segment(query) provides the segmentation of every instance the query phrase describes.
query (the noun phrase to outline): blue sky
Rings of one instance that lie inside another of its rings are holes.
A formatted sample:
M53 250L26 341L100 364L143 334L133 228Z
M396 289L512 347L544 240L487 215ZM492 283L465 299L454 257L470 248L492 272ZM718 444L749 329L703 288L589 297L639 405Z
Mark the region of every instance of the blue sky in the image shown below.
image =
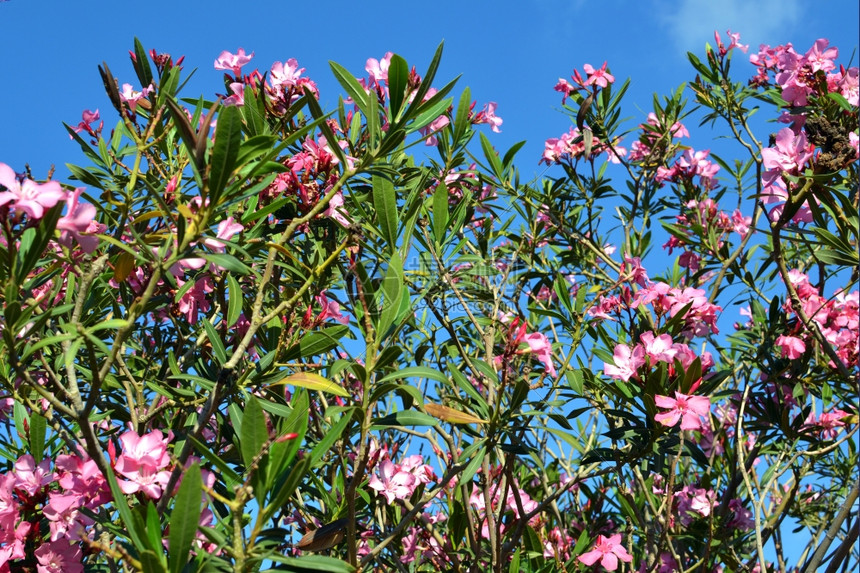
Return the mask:
M847 61L859 40L857 0L822 1L816 5L798 0L656 0L587 2L583 0L534 0L471 2L444 0L416 3L387 1L295 3L268 1L229 2L217 0L187 2L155 0L143 2L41 0L8 0L0 3L0 52L8 84L0 93L0 159L20 172L28 161L36 177L42 177L53 163L63 178L66 162L84 162L80 152L67 136L60 122L78 123L82 110L100 108L108 130L116 120L101 85L97 67L104 59L121 82L136 82L127 55L136 35L146 48L186 56L186 68L199 68L185 92L186 96L223 92L222 73L213 69L212 62L223 49L234 51L240 46L257 54L252 64L266 71L274 61L295 57L320 86L323 105L334 106L340 93L327 64L331 58L361 76L367 57L380 58L388 50L400 53L422 73L439 41L445 40L445 53L438 78L440 82L461 74L460 87L469 86L479 104L496 100L503 133L491 139L502 150L523 139L529 141L517 160L524 175L536 174L544 140L566 131L570 124L557 110L561 100L552 87L586 62L598 67L605 59L618 80L631 76L633 83L625 114L639 123L650 108L651 94L667 92L694 75L683 54L688 50L701 54L714 29L738 31L749 45L791 43L804 52L816 38L826 37L840 49L840 61Z

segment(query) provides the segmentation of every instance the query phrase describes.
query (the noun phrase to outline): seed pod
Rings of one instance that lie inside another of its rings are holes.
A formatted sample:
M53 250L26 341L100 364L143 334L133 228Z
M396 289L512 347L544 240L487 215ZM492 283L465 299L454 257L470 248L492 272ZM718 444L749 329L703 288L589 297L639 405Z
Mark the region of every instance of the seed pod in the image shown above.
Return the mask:
M343 540L348 521L345 517L325 525L317 529L306 533L296 545L297 549L310 552L319 552L330 548L339 543Z

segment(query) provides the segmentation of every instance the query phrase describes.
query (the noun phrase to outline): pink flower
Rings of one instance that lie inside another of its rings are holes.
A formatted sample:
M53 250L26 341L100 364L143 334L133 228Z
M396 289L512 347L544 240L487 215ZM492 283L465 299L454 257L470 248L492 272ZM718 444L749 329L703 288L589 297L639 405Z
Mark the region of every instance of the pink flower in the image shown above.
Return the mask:
M148 97L148 96L154 89L151 85L144 88L139 92L133 90L133 85L126 83L122 85L122 90L119 95L122 102L127 103L132 113L134 113L140 99Z
M98 238L90 234L85 235L81 234L91 231L97 209L91 204L78 202L84 188L76 188L72 193L66 196L66 214L58 220L56 228L61 231L60 243L69 246L71 242L70 237L74 237L85 253L92 253L98 245ZM96 230L99 224L95 223Z
M329 317L344 325L348 324L349 318L341 313L339 304L335 301L327 299L325 292L325 290L315 297L317 302L321 305L323 309L317 319L320 323Z
M370 75L371 80L373 84L380 85L388 82L388 70L393 52L387 52L381 60L377 60L374 58L369 58L366 62L366 70Z
M672 364L678 351L673 345L673 341L670 335L664 334L655 337L653 331L649 331L641 334L640 339L644 347L644 352L652 359L652 364L659 361Z
M645 364L645 351L643 347L638 345L631 349L628 345L620 344L615 346L613 357L614 364L604 363L604 373L612 378L627 381L632 377L636 376L638 368Z
M7 165L0 162L0 184L7 190L0 192L0 206L11 202L14 209L25 213L31 218L37 220L43 217L46 209L54 207L60 200L65 199L67 194L56 181L50 181L43 184L39 184L26 178L20 184L15 172Z
M284 64L278 61L273 64L271 68L270 76L272 87L278 89L287 89L296 86L300 76L305 70L305 68L299 68L296 59L291 58Z
M227 51L223 51L215 61L213 66L217 70L231 70L234 74L237 77L241 76L241 68L253 58L254 52L247 56L243 48L240 47L235 55Z
M586 63L583 67L588 76L585 85L596 85L602 88L606 88L610 83L614 83L615 79L614 76L606 72L607 62L604 62L601 68L597 69L593 68L590 64Z
M76 133L80 133L81 131L85 131L94 137L103 127L103 122L101 122L98 128L94 130L90 124L100 121L99 109L94 110L96 111L84 110L82 113L82 121L72 128ZM70 133L70 139L74 139Z
M803 340L797 337L780 335L774 343L781 348L781 353L782 357L786 357L792 360L796 359L802 356L806 350L806 346Z
M244 228L242 224L235 221L231 215L220 222L218 226L218 230L215 239L207 238L202 241L205 245L217 253L223 253L225 249L225 243L222 241L229 241L235 235L241 232Z
M418 483L417 479L412 473L403 471L400 467L394 464L389 460L384 460L379 467L379 476L375 475L371 476L368 483L369 487L373 489L386 498L387 503L391 504L394 499L406 499L410 497Z
M495 115L495 111L497 106L497 102L490 102L485 105L484 109L476 115L473 121L476 124L487 123L491 125L491 130L496 133L500 133L501 131L499 127L503 122L501 118Z
M703 396L688 396L675 391L675 399L665 396L655 395L655 403L659 407L670 411L655 415L655 420L667 426L674 426L681 418L681 430L699 430L704 427L699 417L708 417L710 406L710 400Z
M764 168L767 170L762 179L768 186L783 173L798 174L806 163L812 158L813 154L804 132L797 135L789 128L783 128L778 133L775 140L775 147L762 149L761 155Z
M37 568L37 573L80 573L84 570L81 561L83 556L81 548L79 544L71 545L67 539L61 539L48 543L43 543L39 548L35 550L34 555L37 559L38 563Z
M602 566L609 571L616 571L619 559L624 562L628 562L632 561L632 557L621 544L621 534L616 534L608 538L600 535L590 551L578 557L578 560L586 565L591 566L599 560Z
M53 482L55 478L54 474L50 470L51 461L47 459L36 465L34 457L30 453L20 457L14 464L15 488L26 491L29 495L33 496L45 486Z
M115 465L115 471L132 481L120 481L120 487L124 493L129 494L142 491L151 498L156 499L160 498L163 490L169 479L169 472L164 470L170 464L170 459L167 449L167 444L173 435L164 438L160 430L155 430L141 437L135 431L127 431L119 437L124 452L118 458Z
M226 106L235 106L240 107L244 105L244 84L240 82L233 82L229 84L229 86L233 94L225 98L222 103Z
M548 374L554 377L557 376L557 372L552 361L551 354L552 349L548 339L544 334L536 332L524 335L521 341L526 343L529 347L528 352L534 353L538 359L543 363Z

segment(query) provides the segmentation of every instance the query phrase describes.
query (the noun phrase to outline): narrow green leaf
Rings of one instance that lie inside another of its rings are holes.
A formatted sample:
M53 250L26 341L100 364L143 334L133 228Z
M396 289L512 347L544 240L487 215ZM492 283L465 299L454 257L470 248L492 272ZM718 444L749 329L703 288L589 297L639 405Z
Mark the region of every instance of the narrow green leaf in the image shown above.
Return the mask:
M392 124L397 118L401 107L406 95L405 92L408 82L409 71L407 62L401 56L394 54L390 60L388 72L388 78L391 116Z
M502 164L500 159L489 140L483 132L481 132L480 137L481 145L485 156L495 176L500 180L504 180L503 173Z
M138 550L142 551L147 547L147 543L136 526L136 522L133 514L127 502L125 495L119 487L117 480L113 472L109 472L106 477L113 499L113 503L120 515L121 520L127 531L131 542ZM156 562L160 565L160 561L156 558Z
M337 80L349 95L362 113L367 116L367 101L368 95L365 90L352 74L342 66L334 61L330 61L329 64Z
M170 573L180 573L188 561L192 544L196 537L201 513L202 480L199 464L195 462L191 467L186 469L183 473L181 484L175 502L170 520L168 565Z
M33 456L37 465L42 461L44 452L47 420L35 411L30 414L29 427L29 438L30 452Z
M242 275L246 275L251 273L251 269L234 256L224 253L201 253L201 256L208 261L225 270Z
M290 385L309 389L336 395L342 397L349 398L350 394L344 389L334 382L327 379L315 373L309 372L300 372L291 375L281 380L270 385L270 386L285 385Z
M391 427L404 427L425 426L434 427L439 424L437 419L425 413L413 410L403 410L405 411L394 412L380 418L374 419L371 429L379 429Z
M237 106L221 106L215 132L215 140L210 161L208 195L213 205L218 205L221 193L226 186L236 166L236 159L238 155L242 139L242 124L241 113Z
M243 461L246 467L251 465L254 460L260 453L264 445L269 438L268 432L266 426L265 415L256 397L248 396L242 418L241 430L240 434L241 438L241 451Z
M380 383L394 380L410 378L425 378L448 384L448 378L442 372L429 367L417 366L415 367L409 367L400 369L386 376L379 380Z
M221 340L221 336L208 319L209 318L203 318L202 323L207 334L207 337L212 348L218 365L221 366L227 362L227 356L223 341Z
M394 185L391 180L381 175L373 175L372 180L372 192L374 208L376 209L378 225L383 237L387 242L392 251L396 246L398 220L397 199Z
M345 573L351 573L356 570L348 563L336 558L320 555L307 555L299 557L285 557L278 560L280 564L279 570L299 572L312 572Z
M326 453L330 450L333 444L340 438L347 427L348 427L351 420L351 411L343 415L333 426L326 431L323 437L314 447L310 455L310 462L312 466Z
M385 336L390 328L395 322L396 318L400 312L404 282L404 278L401 259L398 252L394 250L385 276L382 285L382 290L384 297L382 311L378 328L380 336Z
M228 328L236 324L243 310L242 305L244 293L235 277L231 274L227 274L228 306L226 318L226 324Z
M443 241L448 224L449 213L448 192L447 185L437 185L436 189L433 196L433 232L436 243L441 245Z
M133 60L133 66L137 74L142 88L148 87L153 82L153 75L146 51L139 39L135 37L134 40L134 49L135 57Z
M462 145L461 139L471 125L469 118L469 114L471 106L471 95L470 90L467 86L463 91L459 100L454 123L453 144L456 146Z

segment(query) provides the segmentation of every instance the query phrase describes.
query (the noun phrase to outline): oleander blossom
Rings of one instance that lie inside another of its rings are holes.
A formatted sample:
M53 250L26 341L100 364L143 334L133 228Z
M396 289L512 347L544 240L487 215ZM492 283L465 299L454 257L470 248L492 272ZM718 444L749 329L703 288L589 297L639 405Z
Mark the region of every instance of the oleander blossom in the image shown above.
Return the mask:
M602 535L598 535L598 538L591 550L579 556L578 560L584 564L590 566L599 561L604 568L609 571L615 571L618 567L619 560L628 563L632 561L632 557L621 544L621 534L615 534L608 538Z
M160 430L155 430L142 436L130 430L120 436L119 440L123 448L123 452L116 460L115 466L116 472L130 480L119 482L120 488L126 494L135 493L141 491L153 499L159 499L169 480L170 472L166 469L170 463L170 457L166 447L172 437L171 433L165 438Z
M676 391L675 398L659 395L654 396L657 407L668 410L667 412L659 413L654 416L655 421L667 426L675 426L680 419L682 430L701 430L706 426L701 422L701 417L708 419L710 407L710 400L703 396L688 396Z
M29 217L35 220L41 219L44 215L46 210L51 208L66 198L67 194L56 181L49 181L43 184L37 183L29 179L24 179L20 181L14 171L7 165L0 162L0 185L6 189L0 192L0 206L9 204L17 213L24 213Z

